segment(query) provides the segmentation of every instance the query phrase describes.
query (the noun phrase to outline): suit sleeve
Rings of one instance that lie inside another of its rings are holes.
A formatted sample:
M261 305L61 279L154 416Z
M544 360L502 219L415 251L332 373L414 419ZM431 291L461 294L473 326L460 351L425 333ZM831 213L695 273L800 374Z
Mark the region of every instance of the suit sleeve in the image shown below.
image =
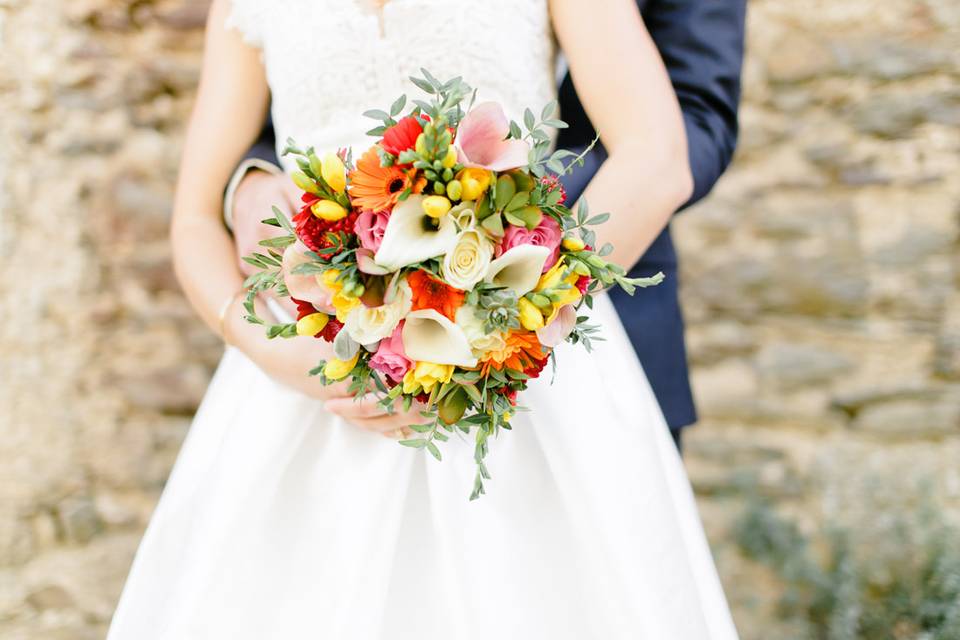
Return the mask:
M708 194L730 162L735 148L738 130L737 115L741 89L740 80L744 47L746 0L650 0L643 12L646 25L661 54L679 101L686 127L690 163L694 184L693 195L684 207L690 206Z
M279 159L276 152L276 144L275 133L272 121L268 110L268 115L266 119L262 130L256 141L246 154L244 158L244 162L250 160L259 160L276 166L280 165Z

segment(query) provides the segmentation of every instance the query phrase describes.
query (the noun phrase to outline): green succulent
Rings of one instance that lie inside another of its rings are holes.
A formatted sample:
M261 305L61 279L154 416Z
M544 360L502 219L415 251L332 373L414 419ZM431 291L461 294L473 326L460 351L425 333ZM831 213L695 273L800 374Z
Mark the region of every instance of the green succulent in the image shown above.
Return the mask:
M504 332L520 327L518 304L518 299L515 292L511 289L503 287L481 286L471 292L469 302L477 307L484 324L484 331L488 333Z

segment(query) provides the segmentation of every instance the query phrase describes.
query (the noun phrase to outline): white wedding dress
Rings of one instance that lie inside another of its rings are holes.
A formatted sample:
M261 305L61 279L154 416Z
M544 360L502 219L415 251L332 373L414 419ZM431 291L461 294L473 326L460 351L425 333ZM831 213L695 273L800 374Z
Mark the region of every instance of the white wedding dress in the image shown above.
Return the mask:
M580 346L560 346L554 383L548 368L520 399L533 411L515 416L513 429L491 443L487 496L468 502L474 474L472 442L454 437L443 446L443 462L325 414L320 403L277 385L235 349L228 349L210 386L137 555L109 634L109 640L582 640L725 640L737 638L685 473L658 406L610 300L601 296L592 315L607 337L589 354ZM459 75L517 116L527 104L537 110L555 96L554 47L545 0L391 0L379 16L373 3L348 0L235 0L231 20L249 42L263 49L279 142L289 137L324 150L352 144L359 151L371 142L362 134L373 122L357 116L366 109L387 107L399 94L413 91L406 78L426 66L440 79Z

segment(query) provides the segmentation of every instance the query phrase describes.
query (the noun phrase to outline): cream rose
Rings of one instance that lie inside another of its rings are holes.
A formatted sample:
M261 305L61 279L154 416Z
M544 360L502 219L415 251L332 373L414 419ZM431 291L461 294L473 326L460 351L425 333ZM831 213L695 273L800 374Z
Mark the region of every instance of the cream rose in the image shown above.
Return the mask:
M412 293L406 282L402 281L398 285L392 297L379 306L371 307L361 304L350 311L345 321L344 326L350 337L358 343L365 346L370 346L390 336L404 317L410 312L411 307Z
M489 334L484 331L483 322L475 307L465 304L457 310L455 319L457 324L462 330L475 357L480 358L490 351L504 349L506 345L503 335L498 332Z
M441 274L446 282L456 288L463 290L470 290L484 277L491 261L494 250L493 244L489 241L483 233L474 229L468 229L461 232L457 238L455 246L444 257L441 269Z

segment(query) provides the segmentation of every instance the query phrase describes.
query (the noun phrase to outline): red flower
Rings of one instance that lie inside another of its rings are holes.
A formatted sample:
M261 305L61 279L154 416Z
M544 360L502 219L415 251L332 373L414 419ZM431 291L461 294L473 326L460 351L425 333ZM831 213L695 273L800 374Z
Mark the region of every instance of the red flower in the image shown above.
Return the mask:
M332 343L344 325L334 316L329 316L328 321L324 328L317 336L328 342Z
M401 152L415 147L416 141L423 129L416 117L409 116L402 119L396 124L388 128L383 134L382 147L384 150L394 156L399 156Z
M321 338L328 342L332 342L344 325L337 320L335 316L330 315L326 324L322 330L313 336L316 338ZM312 303L293 298L291 295L291 300L297 305L297 322L306 316L319 312Z
M304 204L297 214L293 216L293 220L297 237L312 251L317 252L330 247L339 247L336 252L320 255L326 260L331 259L343 249L347 248L342 241L341 232L345 232L351 239L355 237L354 227L358 215L358 211L350 211L346 217L336 221L329 221L316 217L311 210L311 206L320 199L311 193L304 193L302 197Z
M454 288L435 278L425 271L419 270L408 275L407 281L412 291L412 310L433 309L454 322L457 309L462 305L466 294L462 291Z
M586 293L588 287L592 279L590 276L583 275L578 278L575 285L580 292L582 294Z
M518 393L517 389L512 388L508 386L503 386L496 390L497 393L505 397L510 401L511 405L516 406L517 402L517 397Z
M528 367L524 368L523 373L531 379L537 379L548 361L548 355L540 359L535 359Z
M558 189L560 193L560 199L559 204L563 204L566 199L566 192L562 184L556 175L548 175L540 179L541 184L545 187L544 191L548 194Z
M317 312L316 309L312 303L304 301L291 297L291 300L296 304L297 310L297 316L296 320L298 321L307 316Z

